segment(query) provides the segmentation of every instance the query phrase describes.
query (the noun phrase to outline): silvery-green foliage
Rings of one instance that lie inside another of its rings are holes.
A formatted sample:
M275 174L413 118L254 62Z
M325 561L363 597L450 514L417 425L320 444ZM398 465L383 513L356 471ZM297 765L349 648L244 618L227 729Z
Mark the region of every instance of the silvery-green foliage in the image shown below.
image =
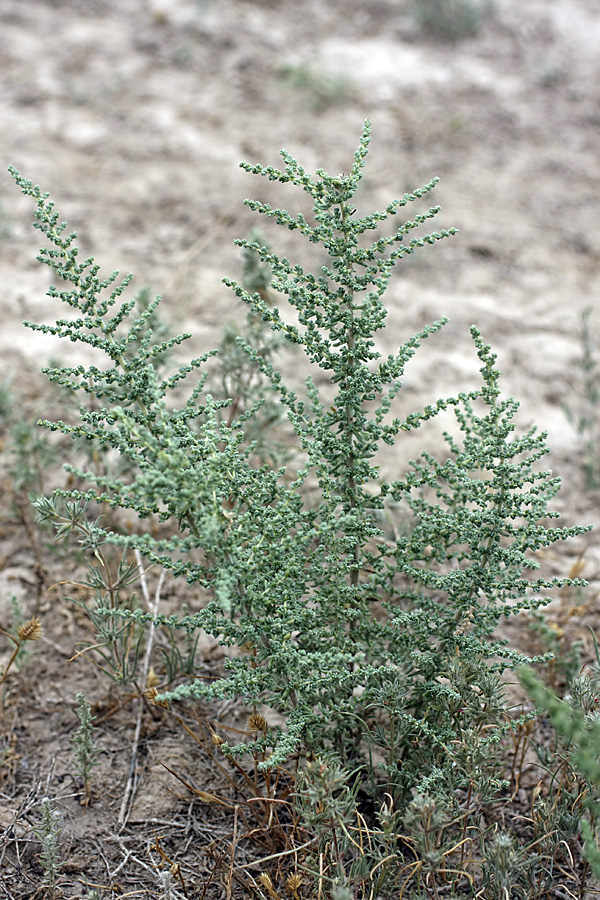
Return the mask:
M510 895L518 880L519 869L523 864L519 857L513 836L504 832L498 832L489 843L486 862L484 866L484 877L488 891L488 896L494 900L501 900Z
M456 40L474 35L493 11L494 5L492 0L413 0L411 7L412 14L425 36L432 36L440 39L451 40Z
M89 800L93 768L98 764L93 732L95 718L92 714L89 702L83 693L77 692L77 713L80 723L71 740L74 753L77 771L83 780L86 797Z
M56 887L62 865L59 843L59 836L61 831L60 814L49 797L44 797L41 802L42 817L38 826L33 829L34 833L41 842L40 862L44 871L44 882L52 890Z
M598 451L600 428L600 417L598 411L600 403L600 391L599 384L600 362L597 346L597 340L590 322L593 311L593 307L586 307L581 316L581 355L578 361L578 387L564 407L567 418L576 431L580 440L583 468L588 489L595 490L600 487L600 457Z
M276 468L287 460L291 452L284 440L290 436L280 432L284 413L277 396L255 362L248 355L244 345L250 345L261 359L274 362L285 341L270 328L269 323L251 309L247 309L245 321L239 322L239 317L225 324L214 366L205 387L215 398L229 401L229 405L221 411L221 416L229 427L242 430L245 444L251 444L253 457ZM257 249L264 243L260 231L254 229L249 236L249 246L243 248L243 267L241 283L250 294L258 293L267 305L274 305L275 295L271 288L271 267L266 263L261 261Z
M271 289L285 296L297 315L289 322L260 289L252 293L230 279L224 279L253 315L304 354L307 364L329 380L325 391L309 376L304 400L268 357L241 336L238 343L266 378L286 412L296 438L301 467L291 482L283 471L255 464L243 433L243 422L227 423L227 401L217 401L203 391L207 353L169 374L158 374L154 361L183 342L186 334L156 342L149 324L158 299L135 315L134 302L121 299L131 276L117 284L116 273L102 280L92 258L79 263L73 234L67 236L47 195L12 170L19 186L37 201L36 224L52 245L39 256L68 287L48 292L73 310L71 318L29 327L89 345L106 363L49 369L49 378L95 396L97 404L80 410L80 423L45 422L46 427L100 443L128 460L123 478L69 469L90 484L87 490L63 492L71 500L103 503L172 525L172 536L159 539L141 527L134 535L92 524L88 539L137 548L149 559L206 591L209 599L200 611L155 620L171 629L206 630L227 647L244 648L227 660L222 678L184 682L161 700L242 698L250 704L265 704L285 715L286 726L273 732L263 766L274 766L296 752L317 748L347 760L361 758L367 741L384 749L383 776L392 795L405 797L418 781L423 794L455 795L468 784L487 799L501 783L488 766L475 763L499 740L504 711L500 674L524 659L493 633L500 619L543 604L563 582L535 577L535 550L583 530L547 527L548 505L559 482L537 464L546 451L543 434L515 435L516 401L501 399L494 356L475 328L471 333L481 364L481 389L436 401L400 419L390 413L406 366L423 341L442 327L444 320L428 324L384 359L374 346L387 314L383 299L394 267L406 256L449 236L453 229L420 233L440 209L429 208L380 235L378 227L432 192L437 179L368 215L358 215L355 203L371 138L367 121L348 175L309 174L284 150L282 168L241 163L247 172L305 191L314 206L310 218L249 199L248 208L320 246L328 261L313 274L251 238L236 242L270 268ZM384 483L379 476L379 451L447 408L455 412L457 426L441 461L426 452L403 477ZM376 522L389 497L407 509L415 525L391 543ZM114 608L104 614L145 622L148 614ZM307 501L307 484L318 485L318 499ZM221 749L241 755L245 744ZM194 379L183 401L179 388Z
M560 699L539 680L530 668L524 668L519 671L521 681L537 705L539 711L547 715L558 738L556 750L547 764L556 769L558 763L567 770L569 778L564 780L572 789L560 791L553 786L556 797L553 801L553 807L564 807L571 820L570 825L573 834L580 830L584 841L583 855L589 863L595 878L600 878L600 854L598 830L600 818L600 762L598 754L600 743L600 720L597 707L600 703L600 669L596 665L592 669L583 671L570 685L570 691L564 699Z

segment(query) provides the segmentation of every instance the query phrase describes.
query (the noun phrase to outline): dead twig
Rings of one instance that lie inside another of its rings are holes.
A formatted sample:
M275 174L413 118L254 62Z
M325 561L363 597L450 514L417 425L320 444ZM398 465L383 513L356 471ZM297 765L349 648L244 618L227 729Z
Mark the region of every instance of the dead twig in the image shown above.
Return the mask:
M150 660L154 638L155 628L154 620L151 620L142 667L142 677L141 681L142 687L138 686L139 694L137 718L133 741L129 774L118 818L118 824L122 830L126 824L137 784L136 773L136 764L141 728L142 718L145 701L143 694L146 685L150 664ZM146 576L139 550L135 548L135 555L139 573L141 590L149 610L153 617L157 615L163 581L166 573L164 569L161 573L156 588L153 602L151 602Z

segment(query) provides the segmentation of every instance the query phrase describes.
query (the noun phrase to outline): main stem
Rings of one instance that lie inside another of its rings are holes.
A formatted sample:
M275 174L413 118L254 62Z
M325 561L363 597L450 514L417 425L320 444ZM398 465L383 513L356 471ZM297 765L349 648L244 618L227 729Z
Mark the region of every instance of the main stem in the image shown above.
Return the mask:
M345 416L348 442L347 463L347 480L349 509L354 510L357 505L357 488L355 476L355 467L356 459L354 451L354 409L348 400L345 407ZM358 540L354 545L352 553L353 565L350 575L350 584L353 588L359 584L359 568L358 563L360 555L360 544ZM348 351L352 352L355 347L355 335L352 323L348 331L346 344ZM348 218L347 206L343 201L340 205L340 210L342 225L345 226ZM344 228L343 232L344 244L344 255L348 258L348 231ZM353 314L353 288L348 284L350 295L348 301L348 309ZM354 619L350 622L349 629L351 635L356 628L358 620ZM348 279L349 283L353 274L353 268L351 265Z

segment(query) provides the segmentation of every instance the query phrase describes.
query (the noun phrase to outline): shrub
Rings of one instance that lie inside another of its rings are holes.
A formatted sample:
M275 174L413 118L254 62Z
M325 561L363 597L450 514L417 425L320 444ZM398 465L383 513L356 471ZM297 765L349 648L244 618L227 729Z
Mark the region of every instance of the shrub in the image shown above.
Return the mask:
M446 40L456 40L476 34L481 25L492 12L493 6L491 0L413 0L412 7L413 16L424 33Z
M538 465L547 450L543 433L515 434L516 400L501 398L496 358L476 327L470 329L483 380L479 389L437 401L400 419L390 415L406 366L423 341L443 327L444 320L428 324L385 359L375 348L375 337L385 324L384 295L394 267L402 258L453 234L452 229L411 236L439 213L433 206L378 237L378 226L432 192L437 179L368 215L358 216L354 204L371 138L367 121L349 175L309 174L284 150L284 169L241 163L246 172L301 189L312 199L313 216L294 215L261 201L245 200L247 207L321 246L329 261L312 274L252 238L235 242L270 268L270 291L286 296L298 319L289 323L261 289L254 293L225 278L252 316L302 352L312 368L328 375L323 389L309 376L304 395L287 383L272 359L240 336L236 342L268 382L293 427L300 463L293 477L259 462L243 436L262 400L230 417L224 414L229 402L205 392L207 353L169 374L159 374L154 362L185 341L187 334L156 342L149 323L159 297L135 315L134 302L121 299L131 276L116 284L117 272L102 280L93 258L79 263L74 232L68 236L47 196L12 169L17 185L37 203L35 225L51 243L38 257L67 285L48 292L73 310L74 317L29 327L88 345L107 363L48 368L49 379L96 398L95 406L81 406L79 424L44 421L43 426L100 445L128 462L118 477L66 466L84 485L37 504L43 517L56 520L61 535L70 531L60 502L82 515L86 503L135 513L141 525L133 535L87 515L84 544L93 556L104 543L135 551L201 590L207 598L202 610L166 617L106 604L98 614L140 625L146 622L194 635L201 628L231 649L219 678L185 680L156 700L240 698L266 715L265 726L237 745L219 744L232 759L251 753L265 773L294 756L316 758L303 777L307 788L304 815L325 833L337 830L325 861L334 894L357 879L374 879L380 891L413 880L418 889L436 875L473 881L464 847L473 827L504 785L496 751L511 725L503 693L503 672L530 661L495 633L499 621L544 605L566 580L536 578L536 550L586 530L548 525L558 514L547 509L560 481ZM447 434L445 459L425 451L401 478L387 482L379 478L379 452L445 410L453 411L457 428ZM359 778L378 809L369 844L379 863L368 862L350 832ZM406 510L411 527L393 541L379 528L378 519L390 499ZM382 865L403 828L420 864ZM330 809L317 794L329 782L337 784ZM285 726L268 727L268 709L284 716ZM499 859L508 852L498 836L490 852ZM170 525L161 538L146 522ZM440 819L433 844L426 822ZM460 845L460 866L450 862Z
M564 407L567 418L576 431L580 440L583 470L587 490L597 490L600 486L600 455L598 451L600 418L598 410L600 402L600 392L598 386L599 362L595 336L590 321L593 309L589 307L583 311L581 318L581 355L578 361L577 389L573 391L574 403L568 402Z

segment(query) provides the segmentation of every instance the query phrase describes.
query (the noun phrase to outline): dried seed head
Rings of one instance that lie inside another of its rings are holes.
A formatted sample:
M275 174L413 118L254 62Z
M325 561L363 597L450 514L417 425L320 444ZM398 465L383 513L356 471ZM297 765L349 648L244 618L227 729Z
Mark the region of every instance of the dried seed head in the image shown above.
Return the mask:
M42 629L41 620L37 617L32 617L28 622L20 626L17 631L18 638L21 642L30 641L36 641L41 637Z
M148 689L155 688L159 683L159 679L154 670L153 667L150 667L146 679L146 688Z
M585 567L585 562L582 555L580 555L573 565L570 572L568 577L572 579L577 578Z
M464 634L472 623L474 615L473 609L469 609L462 618L455 631L455 634L459 635Z
M303 879L302 876L296 873L293 873L288 876L286 883L287 888L291 893L295 895L300 887L303 883Z
M266 735L268 728L267 722L263 715L253 714L247 718L247 730L253 733L261 732Z
M267 873L260 873L259 880L269 895L273 900L281 900L280 896L274 889L272 881L270 877Z
M159 692L155 686L152 686L147 688L144 692L144 696L151 702L156 706L163 708L168 708L168 702L164 700L160 701L157 701L156 698Z

